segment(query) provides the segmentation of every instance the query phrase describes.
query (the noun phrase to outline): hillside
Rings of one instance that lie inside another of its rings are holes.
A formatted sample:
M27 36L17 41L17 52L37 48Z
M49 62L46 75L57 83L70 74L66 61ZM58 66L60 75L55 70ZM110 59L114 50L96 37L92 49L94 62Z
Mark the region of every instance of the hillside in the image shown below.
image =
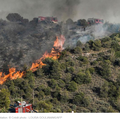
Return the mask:
M22 17L16 13L11 13L6 17L8 21L0 19L0 87L0 112L8 112L8 109L12 108L14 103L22 98L25 102L32 103L35 111L42 112L70 112L72 111L80 113L81 112L120 112L119 100L120 94L119 92L120 88L120 68L120 24L114 24L106 22L104 24L100 24L88 25L86 19L81 19L74 22L71 18L64 22L53 23L52 21L38 21L38 18L34 18L30 21ZM38 70L31 69L31 67L35 61L41 58L46 52L47 50L49 57L44 57L47 59L42 59L43 66L37 66ZM56 40L60 39L64 39L59 44L54 45ZM24 73L22 77L17 77L16 73L20 73ZM50 57L52 54L55 54L55 59L54 56Z
M79 41L76 43L76 47L72 48L68 47L61 52L61 56L58 60L54 60L51 58L47 58L43 61L46 65L39 69L33 73L28 69L26 67L26 74L24 78L13 80L8 80L2 85L0 85L1 92L0 97L0 108L7 108L1 110L5 112L9 107L9 103L13 104L15 100L19 100L22 96L23 100L33 103L34 109L40 112L71 112L72 110L79 113L82 112L120 112L120 104L119 106L120 98L120 58L120 33L114 34L109 37L104 38L95 40L91 40L84 44ZM6 99L3 98L4 95L6 95ZM33 99L33 93L34 95L34 102ZM10 97L10 102L9 100Z

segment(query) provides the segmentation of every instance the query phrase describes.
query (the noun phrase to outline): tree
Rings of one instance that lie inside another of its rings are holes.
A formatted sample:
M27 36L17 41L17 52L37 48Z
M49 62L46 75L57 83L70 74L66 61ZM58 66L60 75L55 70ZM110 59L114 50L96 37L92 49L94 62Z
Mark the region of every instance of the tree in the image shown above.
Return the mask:
M43 69L39 68L37 71L37 74L39 77L43 77L44 76Z
M38 95L38 99L40 100L44 98L44 96L45 96L43 91L40 91Z
M58 87L64 88L65 86L65 82L64 81L60 79L58 85L60 86Z
M52 104L49 103L49 104L44 101L40 101L38 104L38 109L41 110L43 110L47 112L51 112L50 111L52 107ZM42 112L43 112L44 111L42 111Z
M50 84L49 82L50 87L54 89L55 88L57 84L55 80L53 79L51 79Z
M46 75L47 75L51 78L55 79L59 79L60 77L60 69L61 71L60 67L60 63L56 60L51 59L53 58L46 58L43 62L47 65L43 66L43 70L45 74Z
M48 87L44 89L45 96L46 95L50 95L51 91L50 87Z
M82 47L83 45L81 41L77 41L76 46Z
M101 65L102 69L100 71L101 76L102 76L106 79L110 77L111 75L111 71L110 67L111 69L110 64L112 63L108 60L106 60L102 62Z
M80 72L79 73L75 75L74 80L75 82L79 84L83 84L85 80L86 75L84 74L86 73Z
M90 50L89 44L87 43L86 42L84 50L87 52L91 51Z
M80 55L77 59L78 60L82 62L80 63L87 64L88 64L89 61L88 61L87 57L83 56Z
M64 78L65 83L69 83L71 81L72 77L73 76L69 73L66 73L65 77Z
M95 40L93 44L92 45L92 49L96 51L99 51L101 47L101 41L99 40Z
M67 89L72 92L75 92L77 88L77 84L73 81L71 81L68 86Z
M108 82L105 82L101 88L100 91L100 97L102 97L107 98L108 96L108 91L109 89L108 84L109 86Z
M89 104L89 99L86 97L85 96L83 93L79 93L77 94L76 94L73 100L73 103L78 106L87 107Z
M0 95L0 108L4 108L4 106L7 110L10 104L10 100L9 96L10 98L10 93L8 89L3 88L2 90L1 88Z
M85 19L79 19L77 23L79 25L85 27L89 24L88 23Z
M86 74L85 77L86 75L84 82L86 84L91 82L91 75L89 70L86 70L85 73Z
M74 47L74 52L75 54L79 54L82 55L82 50L78 45L75 49Z
M16 93L14 83L13 81L10 81L11 85L9 87L10 94L14 97L16 96Z

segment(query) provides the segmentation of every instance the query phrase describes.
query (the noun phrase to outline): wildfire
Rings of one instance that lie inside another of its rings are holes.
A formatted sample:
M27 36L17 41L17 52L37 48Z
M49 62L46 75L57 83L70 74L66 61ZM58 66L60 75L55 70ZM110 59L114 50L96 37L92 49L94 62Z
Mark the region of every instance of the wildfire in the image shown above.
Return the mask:
M63 37L62 34L58 40L58 36L54 42L54 43L53 47L50 53L46 52L45 52L41 58L35 61L37 62L33 63L32 64L32 65L30 69L32 72L36 71L38 67L39 68L43 68L41 67L45 65L42 61L46 58L52 58L56 60L57 59L60 57L60 53L63 49L63 45L65 41L64 35ZM13 80L14 79L21 78L25 75L25 71L19 72L21 71L17 71L16 73L16 68L9 68L9 74L6 75L2 72L0 72L0 84L2 84L8 79Z

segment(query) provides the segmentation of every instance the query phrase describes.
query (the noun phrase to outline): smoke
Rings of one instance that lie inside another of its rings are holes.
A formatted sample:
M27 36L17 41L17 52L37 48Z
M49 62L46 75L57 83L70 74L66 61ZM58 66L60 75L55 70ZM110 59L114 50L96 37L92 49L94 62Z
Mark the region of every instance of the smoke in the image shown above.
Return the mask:
M6 18L7 14L12 13L18 13L22 16L26 18L32 19L32 18L40 16L55 16L59 18L59 20L62 20L66 18L70 18L70 17L72 18L76 13L76 9L78 5L80 2L80 0L73 0L75 1L71 0L34 0L36 1L32 0L11 0L7 1L3 0L0 0L0 17L4 19Z
M88 0L90 1L86 0L81 0L81 3L79 9L78 7L78 11L81 11L77 14L76 19L81 18L87 18L85 19L93 17L96 18L101 18L107 21L112 22L118 23L120 20L120 15L119 13L120 9L119 5L120 7L120 1L118 0L113 0L115 1L111 0Z
M64 0L60 1L62 0L58 0L56 1L55 1L53 5L54 7L53 14L56 16L58 16L58 19L65 20L69 18L74 18L75 17L77 13L77 9L80 3L80 0L66 0L62 1Z
M59 21L64 20L68 19L66 18L72 18L70 19L76 20L80 19L85 18L85 19L93 17L96 18L102 18L107 21L114 22L118 23L120 20L120 13L119 15L120 7L120 1L118 0L79 0L8 0L0 0L0 18L1 18L5 19L8 13L18 13L25 18L31 19L35 17L42 16L54 16L58 17Z

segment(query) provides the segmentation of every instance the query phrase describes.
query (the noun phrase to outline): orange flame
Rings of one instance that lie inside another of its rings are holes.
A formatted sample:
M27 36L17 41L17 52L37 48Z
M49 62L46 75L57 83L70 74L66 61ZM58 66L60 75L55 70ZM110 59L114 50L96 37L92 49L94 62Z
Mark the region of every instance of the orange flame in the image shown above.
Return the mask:
M36 69L40 67L40 68L44 65L45 65L42 61L46 58L52 58L56 60L57 59L60 57L60 53L63 49L63 45L65 41L64 35L63 37L61 34L60 39L58 39L58 36L54 42L53 48L52 49L50 53L46 52L44 54L40 59L35 62L37 63L32 63L32 65L30 69L30 70L34 72L35 70L36 72Z
M39 68L43 68L41 67L45 65L42 61L46 58L52 58L56 60L57 59L60 57L60 53L63 49L63 45L65 41L64 35L63 37L61 34L60 39L58 39L58 36L54 42L53 48L52 49L50 53L46 52L44 54L40 59L36 60L36 62L34 63L32 63L32 65L30 69L32 72L36 71L38 67ZM13 80L14 79L21 78L25 75L25 71L19 72L21 71L17 71L16 73L16 68L9 68L9 74L5 75L4 73L0 72L0 82L1 86L7 79Z

